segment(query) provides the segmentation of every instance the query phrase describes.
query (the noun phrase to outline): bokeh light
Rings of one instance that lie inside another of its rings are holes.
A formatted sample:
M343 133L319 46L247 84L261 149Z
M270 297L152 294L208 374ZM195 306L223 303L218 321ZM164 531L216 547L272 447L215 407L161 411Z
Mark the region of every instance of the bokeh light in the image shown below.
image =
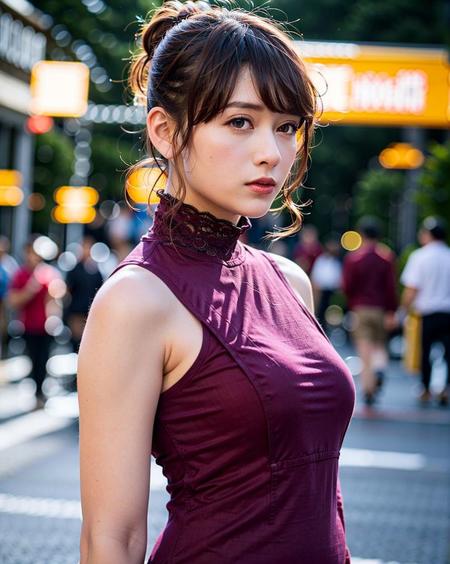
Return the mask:
M395 143L381 152L379 156L379 162L384 168L393 169L412 169L419 168L423 163L425 158L422 152L418 149L407 143Z
M46 201L45 197L40 193L36 192L34 192L28 196L27 202L28 208L32 211L39 211L43 209L44 209Z
M342 323L343 315L343 311L341 307L337 305L330 305L325 312L325 319L328 324L332 326L338 326Z
M90 255L91 253L91 258L95 261L99 263L105 262L109 259L110 255L110 249L106 244L101 242L96 242L91 248Z
M362 362L360 357L356 356L349 356L345 358L345 362L350 371L352 375L352 376L356 376L360 374L362 369Z
M33 245L33 249L35 253L45 260L53 260L57 256L58 252L58 246L53 240L46 236L40 236L34 241Z
M108 220L112 220L118 217L120 213L120 205L115 202L111 200L105 200L100 204L99 209L100 214L103 218Z
M7 332L10 337L14 338L23 335L25 328L23 322L17 319L13 319L8 323L7 328Z
M358 232L350 230L344 233L341 238L341 245L345 250L350 251L354 251L358 249L362 244L362 240L361 236Z
M55 336L61 333L63 329L64 325L60 317L59 317L55 315L51 315L46 319L45 326L45 330L49 335L54 336Z
M138 204L147 204L149 199L150 191L151 193L150 204L156 204L159 202L159 198L155 192L159 189L164 189L167 181L167 176L157 167L143 167L133 171L127 179L126 186L127 194L132 201Z
M67 291L67 287L65 282L61 279L55 279L49 282L48 288L48 292L51 297L55 299L62 299L65 295Z
M26 122L26 126L29 132L33 134L39 135L40 134L44 134L50 131L53 127L54 123L52 118L48 116L42 115L33 115L28 118Z
M77 256L73 252L69 251L65 251L59 256L57 261L58 267L61 271L66 272L73 270L77 263Z

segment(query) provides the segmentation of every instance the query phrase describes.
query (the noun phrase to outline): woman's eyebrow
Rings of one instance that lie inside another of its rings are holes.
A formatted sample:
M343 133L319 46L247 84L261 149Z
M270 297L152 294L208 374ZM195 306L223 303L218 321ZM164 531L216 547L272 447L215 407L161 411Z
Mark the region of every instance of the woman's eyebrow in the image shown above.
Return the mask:
M232 101L225 106L225 109L233 107L243 109L251 109L257 111L263 111L264 107L263 105L240 101Z
M265 105L241 101L232 101L225 106L223 111L229 108L249 109L256 111L262 111L265 109ZM297 115L295 112L291 114L288 112L274 112L283 115Z

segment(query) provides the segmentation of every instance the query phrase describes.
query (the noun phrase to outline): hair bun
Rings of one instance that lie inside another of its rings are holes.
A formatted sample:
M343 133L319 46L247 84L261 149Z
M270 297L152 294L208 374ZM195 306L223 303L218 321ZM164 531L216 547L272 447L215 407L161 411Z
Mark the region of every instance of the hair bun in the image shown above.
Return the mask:
M189 1L183 4L176 2L176 3L181 5L178 14L175 19L177 24L186 19L187 19L196 14L203 13L211 10L211 7L207 1L197 0L199 1L193 1L189 0ZM171 2L167 2L170 4Z
M151 20L141 29L140 36L142 43L142 49L134 56L132 61L129 82L131 89L135 96L135 100L144 103L146 95L146 88L148 77L149 65L156 49L167 33L171 29L183 21L188 19L195 15L204 13L213 10L206 0L189 0L184 3L178 0L169 0L154 11Z
M149 59L151 59L158 45L162 40L168 31L183 21L197 14L203 13L211 9L210 5L204 1L195 1L189 0L183 3L178 0L169 0L154 12L153 16L142 35L143 46Z

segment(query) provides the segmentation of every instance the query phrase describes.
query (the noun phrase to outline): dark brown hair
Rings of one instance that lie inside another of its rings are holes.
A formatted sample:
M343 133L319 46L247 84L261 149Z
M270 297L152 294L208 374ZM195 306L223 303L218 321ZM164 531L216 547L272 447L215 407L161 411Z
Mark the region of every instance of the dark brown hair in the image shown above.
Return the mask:
M179 179L181 193L175 196L183 202L186 194L180 159L181 152L189 146L194 125L211 120L225 108L233 92L241 70L248 67L262 101L271 111L304 116L298 134L297 158L289 179L282 189L283 201L281 206L270 211L277 212L288 209L294 222L289 226L267 236L277 241L298 231L302 223L301 205L294 202L291 195L300 187L307 169L309 150L314 124L318 95L290 39L280 26L268 18L241 10L212 6L203 1L190 1L182 3L177 0L170 0L154 11L149 22L143 25L140 35L142 47L132 60L129 82L136 101L147 104L147 111L156 106L163 107L175 121L174 137L181 141L173 162L175 172ZM147 139L148 154L152 155L130 169L157 163L162 172L168 165Z

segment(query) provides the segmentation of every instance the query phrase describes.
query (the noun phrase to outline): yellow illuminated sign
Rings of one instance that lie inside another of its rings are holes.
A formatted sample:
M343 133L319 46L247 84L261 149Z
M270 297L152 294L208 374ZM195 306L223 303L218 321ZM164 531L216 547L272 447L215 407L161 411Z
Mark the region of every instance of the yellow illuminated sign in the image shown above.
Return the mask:
M0 187L7 187L16 186L20 187L22 183L22 176L20 172L16 170L8 169L0 169Z
M415 126L447 128L450 124L449 101L449 68L447 52L443 49L426 49L331 43L309 42L295 42L296 48L306 63L312 79L322 97L323 111L320 121L341 124L362 124L382 126Z
M59 223L90 223L96 218L96 211L93 206L98 202L99 196L98 192L94 188L86 186L82 187L62 186L55 191L54 198L58 205L52 210L53 219Z
M24 198L23 192L21 188L22 182L22 176L19 171L8 169L0 169L0 206L17 206L21 204Z
M17 206L21 204L24 198L23 191L19 187L15 186L8 187L0 186L0 206Z
M133 171L127 179L126 186L127 193L131 200L139 204L156 204L159 202L159 198L156 193L156 190L165 188L167 176L161 173L161 170L157 167L142 167ZM148 203L149 194L152 189L153 189L150 200Z
M33 66L31 77L31 113L37 115L44 115L58 117L80 117L87 111L88 103L89 75L89 69L85 64L78 62L48 61L40 61Z

